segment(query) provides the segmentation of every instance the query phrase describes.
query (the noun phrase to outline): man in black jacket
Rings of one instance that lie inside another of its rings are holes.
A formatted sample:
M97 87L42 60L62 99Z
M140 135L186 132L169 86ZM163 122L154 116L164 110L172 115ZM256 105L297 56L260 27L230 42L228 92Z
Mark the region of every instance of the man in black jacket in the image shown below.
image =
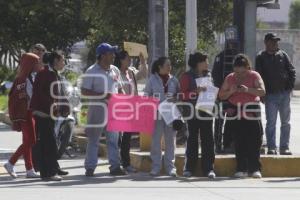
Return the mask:
M266 128L266 133L268 150L268 154L274 155L277 154L276 139L276 124L278 112L280 116L281 122L280 149L280 155L292 155L291 151L289 150L290 130L290 113L291 115L290 103L291 93L294 87L296 76L295 69L290 60L290 59L285 51L279 49L278 44L280 38L274 33L267 33L264 40L266 49L258 54L256 58L256 71L260 73L264 81L266 89L265 106L267 123Z

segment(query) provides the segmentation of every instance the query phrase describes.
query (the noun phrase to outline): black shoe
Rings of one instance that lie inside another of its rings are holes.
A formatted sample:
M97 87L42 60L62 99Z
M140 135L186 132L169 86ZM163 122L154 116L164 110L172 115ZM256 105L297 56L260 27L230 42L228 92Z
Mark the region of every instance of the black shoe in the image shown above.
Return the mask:
M85 173L85 176L89 177L93 177L94 175L94 170L92 169L87 169Z
M129 174L124 170L119 167L115 169L110 171L110 175L115 176L121 176Z
M269 155L277 155L277 151L274 149L269 149L267 153Z
M280 150L280 155L292 155L292 152L288 149L283 149L285 150Z
M69 172L61 170L60 168L57 173L57 175L61 176L65 176L69 174Z

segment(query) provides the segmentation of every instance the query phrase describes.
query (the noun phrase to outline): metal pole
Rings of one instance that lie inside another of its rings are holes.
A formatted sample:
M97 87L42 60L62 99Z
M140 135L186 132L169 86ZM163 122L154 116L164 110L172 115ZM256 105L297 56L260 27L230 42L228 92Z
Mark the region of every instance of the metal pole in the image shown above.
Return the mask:
M247 54L252 62L253 63L255 62L256 52L256 31L257 11L257 2L252 0L247 0L245 3L245 23L244 42L244 46L245 54Z
M239 48L239 52L244 52L244 30L245 24L244 26L245 18L245 0L234 0L233 17L233 24L237 27L238 31Z
M189 54L195 52L197 48L197 5L197 0L186 0L186 47L185 52L186 56L186 70L190 69L189 68L187 63L188 61Z
M149 26L149 34L150 36L149 41L149 64L151 65L154 60L161 56L168 56L168 0L148 0L149 10L148 22Z
M149 30L149 59L148 61L150 67L154 60L161 56L168 56L168 0L148 0L149 12L148 18ZM151 137L147 134L140 134L140 151L149 151L151 146ZM151 67L148 69L151 70Z

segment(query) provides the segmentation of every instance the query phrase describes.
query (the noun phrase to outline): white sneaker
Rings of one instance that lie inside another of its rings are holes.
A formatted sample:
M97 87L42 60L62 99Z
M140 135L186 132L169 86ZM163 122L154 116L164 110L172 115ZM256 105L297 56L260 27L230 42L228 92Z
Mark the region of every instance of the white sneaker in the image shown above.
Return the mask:
M173 169L170 171L169 171L168 175L172 177L177 177L177 173L175 168Z
M30 171L29 169L26 173L26 178L40 178L40 175L36 173L32 168Z
M17 178L18 177L15 171L14 170L14 165L13 165L8 162L4 164L4 167L9 175L14 178Z
M252 177L255 178L259 179L262 178L262 175L260 171L255 171L257 172L252 173Z
M248 173L246 172L236 172L234 175L235 178L244 178L248 177Z
M193 174L189 171L184 171L183 174L184 177L191 177L192 175Z
M216 177L216 175L214 171L212 169L208 174L208 178L213 179L217 178Z

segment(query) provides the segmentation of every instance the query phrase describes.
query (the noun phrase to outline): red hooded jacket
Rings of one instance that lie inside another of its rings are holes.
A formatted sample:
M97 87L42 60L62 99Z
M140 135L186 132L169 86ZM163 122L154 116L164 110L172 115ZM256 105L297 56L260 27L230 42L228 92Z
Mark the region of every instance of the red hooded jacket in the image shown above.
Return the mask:
M37 65L39 61L39 57L37 55L30 53L27 53L23 54L20 61L20 65L18 71L17 76L9 93L8 106L9 115L10 119L13 123L13 124L12 128L15 130L20 131L20 122L22 121L26 121L27 119L27 114L29 106L29 97L26 91L26 81L29 76L34 70L35 66Z

